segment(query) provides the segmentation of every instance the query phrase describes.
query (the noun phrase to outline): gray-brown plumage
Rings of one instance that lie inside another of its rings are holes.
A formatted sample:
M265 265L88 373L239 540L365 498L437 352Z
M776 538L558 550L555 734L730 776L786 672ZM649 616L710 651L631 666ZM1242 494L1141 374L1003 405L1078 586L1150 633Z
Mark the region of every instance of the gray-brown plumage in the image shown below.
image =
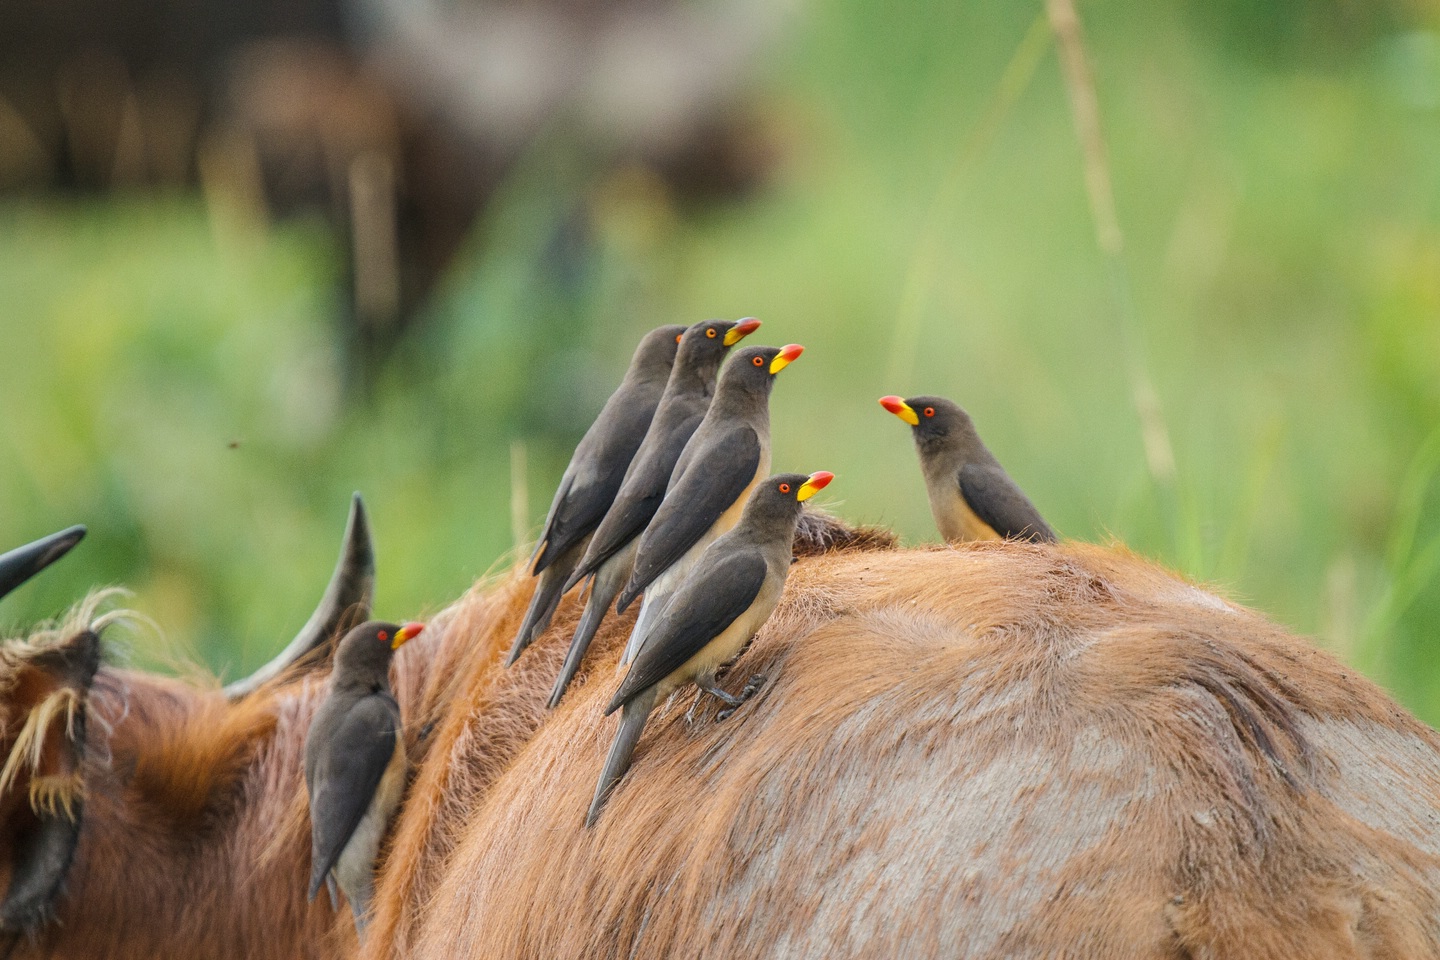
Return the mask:
M86 527L77 525L9 551L0 556L0 599L5 596L65 554L86 535Z
M610 508L564 587L566 591L586 577L593 576L589 596L549 702L552 708L558 704L615 597L629 579L638 538L659 507L677 461L708 410L716 388L717 372L729 348L761 326L758 320L748 318L737 322L709 321L692 325L683 335L669 379L648 432L635 455Z
M714 683L717 669L736 655L765 622L778 604L792 560L792 544L803 501L828 484L834 476L826 471L813 474L785 474L773 476L756 485L737 525L710 544L655 620L651 635L605 711L622 710L621 723L605 764L585 824L593 825L615 785L628 769L638 738L654 705L689 681L727 704L721 720L752 695L764 678L752 678L738 695L727 692Z
M802 346L792 343L782 348L754 347L739 351L721 372L714 401L681 456L670 479L665 498L639 540L631 578L618 599L617 609L622 611L643 591L646 597L621 662L632 662L665 598L673 591L708 545L736 524L751 489L770 469L769 397L776 375L803 352Z
M532 573L540 579L506 661L511 665L531 642L547 628L573 570L580 561L591 536L611 506L627 470L647 432L668 381L685 326L667 325L648 332L639 344L621 382L577 446L555 493L533 560Z
M906 399L889 395L879 401L884 408L911 425L933 513L939 531L948 542L984 539L1021 539L1039 542L1055 542L1056 534L980 439L968 414L955 403L940 397L923 396Z
M404 789L406 766L399 707L390 690L389 669L394 650L423 630L422 623L397 624L371 621L353 628L339 643L326 697L315 714L306 736L304 765L312 826L312 868L308 896L313 900L323 882L328 885L333 906L337 908L336 885L345 893L359 930L364 929L372 887L375 860L382 837Z

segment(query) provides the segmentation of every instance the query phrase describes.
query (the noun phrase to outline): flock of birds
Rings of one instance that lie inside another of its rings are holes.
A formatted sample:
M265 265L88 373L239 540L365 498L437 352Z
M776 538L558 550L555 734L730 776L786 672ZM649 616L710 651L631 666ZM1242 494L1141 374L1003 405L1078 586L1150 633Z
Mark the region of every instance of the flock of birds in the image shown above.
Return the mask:
M605 710L622 716L585 820L590 828L628 767L646 721L655 705L689 683L725 704L716 719L724 720L756 692L764 678L756 675L734 694L717 684L717 672L740 652L778 606L792 560L792 543L804 502L834 479L830 472L770 475L769 397L776 376L803 353L802 346L745 347L722 366L732 347L761 326L755 318L658 327L642 339L620 384L577 446L552 502L530 569L539 582L507 659L508 667L546 630L563 594L588 579L589 593L548 705L558 705L612 603L620 613L639 597L642 606L620 662L630 667ZM375 860L386 825L399 803L406 769L399 707L389 690L388 671L393 651L422 630L422 625L369 622L350 630L338 646L327 695L306 735L305 770L312 819L312 900L324 884L337 907L336 886L345 893L359 928L363 929ZM964 409L941 397L883 397L879 404L911 426L937 527L948 541L1009 538L1054 542L1055 533L984 445Z

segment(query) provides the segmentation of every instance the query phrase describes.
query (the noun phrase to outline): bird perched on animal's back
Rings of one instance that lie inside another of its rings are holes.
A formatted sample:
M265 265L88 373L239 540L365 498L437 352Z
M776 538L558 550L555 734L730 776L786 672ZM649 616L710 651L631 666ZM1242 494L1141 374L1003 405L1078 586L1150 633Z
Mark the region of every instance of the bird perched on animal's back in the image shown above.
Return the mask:
M606 714L622 709L621 723L602 772L585 824L593 825L612 790L628 767L641 731L655 704L692 679L704 691L728 704L721 719L752 695L764 678L752 677L738 695L729 693L715 684L715 673L722 664L735 657L777 606L792 562L792 544L803 502L834 478L824 471L813 474L781 474L757 483L736 526L711 543L655 618L651 634L608 706Z
M953 402L940 397L922 396L906 399L888 395L878 401L885 409L911 425L936 525L946 541L985 539L1022 539L1040 542L1054 542L1057 538L1053 530L980 439L968 414Z
M565 584L582 557L590 537L614 501L625 474L650 425L670 375L685 326L667 325L648 332L641 340L621 382L577 446L555 493L534 557L532 573L540 579L506 661L509 666L548 625L562 595Z
M717 371L729 348L761 326L758 320L749 318L738 321L708 321L691 325L682 337L673 367L649 430L625 475L618 493L563 589L567 590L587 576L594 576L586 606L573 637L564 665L551 693L550 707L557 705L614 598L630 577L636 540L659 507L676 462L707 411L716 388Z
M676 464L663 502L640 538L631 579L619 596L617 608L621 611L642 592L647 595L622 661L633 661L659 608L707 546L736 523L752 486L770 471L769 397L776 375L804 352L798 343L782 347L751 347L737 352L721 373L713 403Z
M384 832L404 789L406 766L399 707L391 693L388 673L394 651L423 630L422 623L397 624L371 621L351 629L338 644L326 696L313 718L306 736L304 766L312 826L312 868L308 896L313 901L322 883L328 884L335 907L337 882L350 904L358 929L363 930L368 912L375 861Z

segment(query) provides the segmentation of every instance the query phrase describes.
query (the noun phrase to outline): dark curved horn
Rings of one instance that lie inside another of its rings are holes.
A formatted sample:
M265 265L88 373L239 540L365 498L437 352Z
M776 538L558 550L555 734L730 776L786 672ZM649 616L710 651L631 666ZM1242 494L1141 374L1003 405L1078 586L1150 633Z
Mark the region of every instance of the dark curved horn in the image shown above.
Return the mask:
M281 673L332 638L367 619L370 612L375 577L374 554L362 499L357 492L353 497L339 560L321 602L306 624L280 654L248 677L226 686L224 692L232 700L245 696Z
M86 535L86 527L77 525L0 555L0 598L6 595L65 554Z

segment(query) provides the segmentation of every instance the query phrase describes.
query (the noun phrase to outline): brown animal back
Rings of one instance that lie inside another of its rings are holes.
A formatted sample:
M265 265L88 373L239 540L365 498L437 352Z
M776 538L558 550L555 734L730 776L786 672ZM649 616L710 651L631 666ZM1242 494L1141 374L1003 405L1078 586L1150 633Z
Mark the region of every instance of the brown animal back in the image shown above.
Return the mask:
M422 906L406 919L403 957L1066 957L1099 958L1436 956L1440 932L1440 740L1352 670L1264 620L1124 552L1094 547L987 543L940 550L839 553L797 565L781 606L731 672L767 674L771 681L727 722L683 722L688 699L656 709L631 769L593 831L581 824L615 719L600 716L612 688L617 637L601 638L599 663L499 772L471 736L428 762L485 772L487 785L444 831L456 840ZM480 712L466 722L478 732L495 719Z

